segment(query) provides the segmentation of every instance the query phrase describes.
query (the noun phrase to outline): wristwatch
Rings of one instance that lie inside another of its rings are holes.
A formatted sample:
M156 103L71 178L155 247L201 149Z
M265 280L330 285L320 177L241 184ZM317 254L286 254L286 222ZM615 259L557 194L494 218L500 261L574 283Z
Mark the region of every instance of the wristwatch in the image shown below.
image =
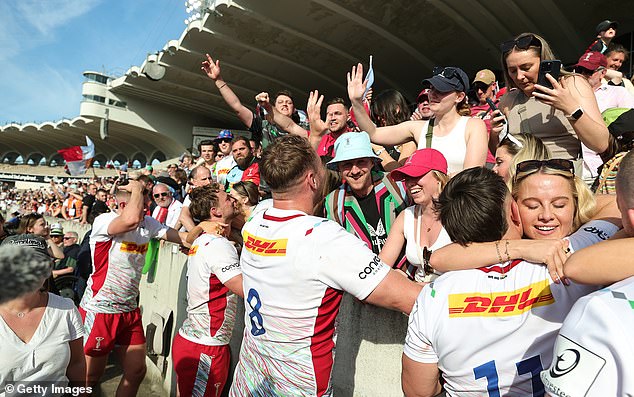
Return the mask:
M575 121L580 119L584 113L583 109L580 107L579 107L569 115L566 115L566 118L571 121Z

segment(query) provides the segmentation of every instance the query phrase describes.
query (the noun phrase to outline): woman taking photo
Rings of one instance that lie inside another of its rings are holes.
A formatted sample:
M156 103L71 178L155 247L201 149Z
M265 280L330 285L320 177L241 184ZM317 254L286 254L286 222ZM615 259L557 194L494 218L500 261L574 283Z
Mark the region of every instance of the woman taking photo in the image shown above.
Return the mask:
M503 116L494 117L492 125L492 136L503 139L505 128L513 135L524 133L531 134L541 139L549 150L553 158L562 158L572 160L582 159L580 141L597 153L603 153L608 147L609 132L602 119L593 90L583 76L562 72L558 81L549 75L545 75L553 89L537 84L541 61L555 60L555 56L547 42L540 36L530 33L522 33L512 40L502 43L502 69L509 92L501 98L499 107L507 122L502 125ZM580 173L582 161L577 161L575 167Z
M468 168L485 165L487 151L487 133L485 123L479 119L469 117L466 93L469 89L469 80L464 71L457 67L434 68L434 76L424 81L432 85L429 95L430 107L436 117L423 121L408 121L392 126L376 127L364 111L361 101L368 81L363 81L363 66L359 64L347 75L348 85L348 93L360 128L368 133L373 143L384 146L397 145L411 141L415 142L418 149L433 148L441 152L447 160L449 174L454 174Z
M441 274L430 267L429 262L432 251L451 243L449 236L441 224L433 207L433 200L437 199L448 180L447 171L447 163L443 155L435 149L425 148L416 151L407 161L404 166L392 171L391 175L394 180L403 180L415 204L405 209L395 220L389 232L386 242L379 255L386 264L393 266L402 251L404 245L407 260L411 266L404 270L408 276L418 282L430 282Z

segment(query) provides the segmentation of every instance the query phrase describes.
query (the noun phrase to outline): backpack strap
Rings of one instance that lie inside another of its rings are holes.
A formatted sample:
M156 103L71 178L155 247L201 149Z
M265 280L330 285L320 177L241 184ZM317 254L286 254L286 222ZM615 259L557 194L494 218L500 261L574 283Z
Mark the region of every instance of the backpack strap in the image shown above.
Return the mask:
M431 118L428 122L428 124L427 131L425 136L426 140L426 148L431 148L432 141L433 135L434 118Z

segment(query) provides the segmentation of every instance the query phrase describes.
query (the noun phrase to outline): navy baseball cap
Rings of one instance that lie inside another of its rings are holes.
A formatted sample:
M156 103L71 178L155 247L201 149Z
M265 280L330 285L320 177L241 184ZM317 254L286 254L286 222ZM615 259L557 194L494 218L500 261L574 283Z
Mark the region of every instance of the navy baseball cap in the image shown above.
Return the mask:
M469 91L469 79L466 73L461 69L457 67L436 67L433 71L434 76L430 78L423 80L423 83L429 83L435 89L440 92L448 92L452 91L465 92Z

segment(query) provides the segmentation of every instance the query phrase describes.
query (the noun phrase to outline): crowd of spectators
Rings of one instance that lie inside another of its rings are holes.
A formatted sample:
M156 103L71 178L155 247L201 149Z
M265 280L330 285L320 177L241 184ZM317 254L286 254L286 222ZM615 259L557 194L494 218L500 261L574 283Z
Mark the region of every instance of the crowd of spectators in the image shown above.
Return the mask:
M276 343L296 343L299 351L318 342L323 354L337 311L303 340L292 339L280 328L258 340L274 324L294 318L295 302L282 302L271 311L263 310L258 293L284 283L288 273L258 285L258 265L267 262L258 255L276 255L277 222L287 222L301 215L283 212L291 210L332 220L320 229L310 216L292 222L303 237L324 238L324 254L307 253L306 262L321 270L305 282L351 292L361 300L411 314L403 361L403 389L407 395L434 395L444 388L450 396L466 392L540 395L574 390L580 396L616 388L621 395L634 390L624 373L628 358L604 355L611 364L592 373L595 382L581 385L573 368L558 374L568 338L557 334L576 300L604 286L634 275L631 264L607 266L608 278L577 276L577 267L568 268L568 258L575 251L575 266L585 267L584 249L603 240L634 237L631 199L634 161L629 153L634 137L634 93L620 69L629 52L613 41L619 23L604 20L596 27L597 37L575 64L562 69L545 37L525 32L501 43L501 63L469 76L458 66L439 67L425 75L415 104L410 105L399 91L386 90L374 95L359 63L347 75L347 100L335 97L325 102L317 90L310 93L306 111L298 110L290 92L259 93L253 110L245 106L221 75L220 61L207 55L201 68L251 135L245 137L224 129L161 170L149 165L135 172L123 166L116 178L97 178L20 191L3 186L1 194L0 240L33 234L54 262L51 281L70 274L84 281L68 295L79 302L84 288L103 282L101 272L117 272L100 263L82 267L82 251L101 244L112 241L128 254L139 253L151 237L179 243L188 255L188 317L175 340L175 365L180 393L190 394L202 377L187 361L218 354L219 362L204 377L206 396L227 380L229 339L235 308L235 295L245 296L247 328L232 396L293 390L298 395L328 394L332 358L310 363L309 374L296 384L296 370L254 369L257 353L275 367ZM140 277L122 281L127 301L113 303L97 289L89 289L82 302L82 320L139 312L135 303ZM145 353L143 330L138 334L125 334L130 346L120 390L135 394L146 367L137 357ZM88 385L96 385L105 365L92 329L85 328ZM44 217L96 225L83 241L54 222L49 228ZM78 370L76 340L85 333L72 327L67 332L71 352L68 365ZM363 292L351 269L361 258L370 264L357 276L374 287ZM29 289L27 301L15 302L41 307L46 297ZM593 193L609 179L618 181L610 196ZM142 260L116 257L116 266L135 268ZM464 342L476 332L488 333L497 325L498 329L479 342ZM324 294L316 318L334 307ZM632 278L613 289L632 292ZM337 258L344 258L339 275L332 270ZM592 325L609 331L611 325L599 319ZM515 325L503 324L504 315L520 319ZM581 334L574 343L593 348ZM562 289L573 281L592 285ZM304 247L288 236L289 247ZM343 247L331 260L328 250ZM495 358L481 354L488 346ZM124 331L112 330L115 341ZM66 379L78 384L75 372ZM132 329L141 322L132 315ZM544 65L556 65L545 74ZM410 295L423 289L415 301ZM405 278L390 278L396 271ZM616 108L618 116L605 116Z

